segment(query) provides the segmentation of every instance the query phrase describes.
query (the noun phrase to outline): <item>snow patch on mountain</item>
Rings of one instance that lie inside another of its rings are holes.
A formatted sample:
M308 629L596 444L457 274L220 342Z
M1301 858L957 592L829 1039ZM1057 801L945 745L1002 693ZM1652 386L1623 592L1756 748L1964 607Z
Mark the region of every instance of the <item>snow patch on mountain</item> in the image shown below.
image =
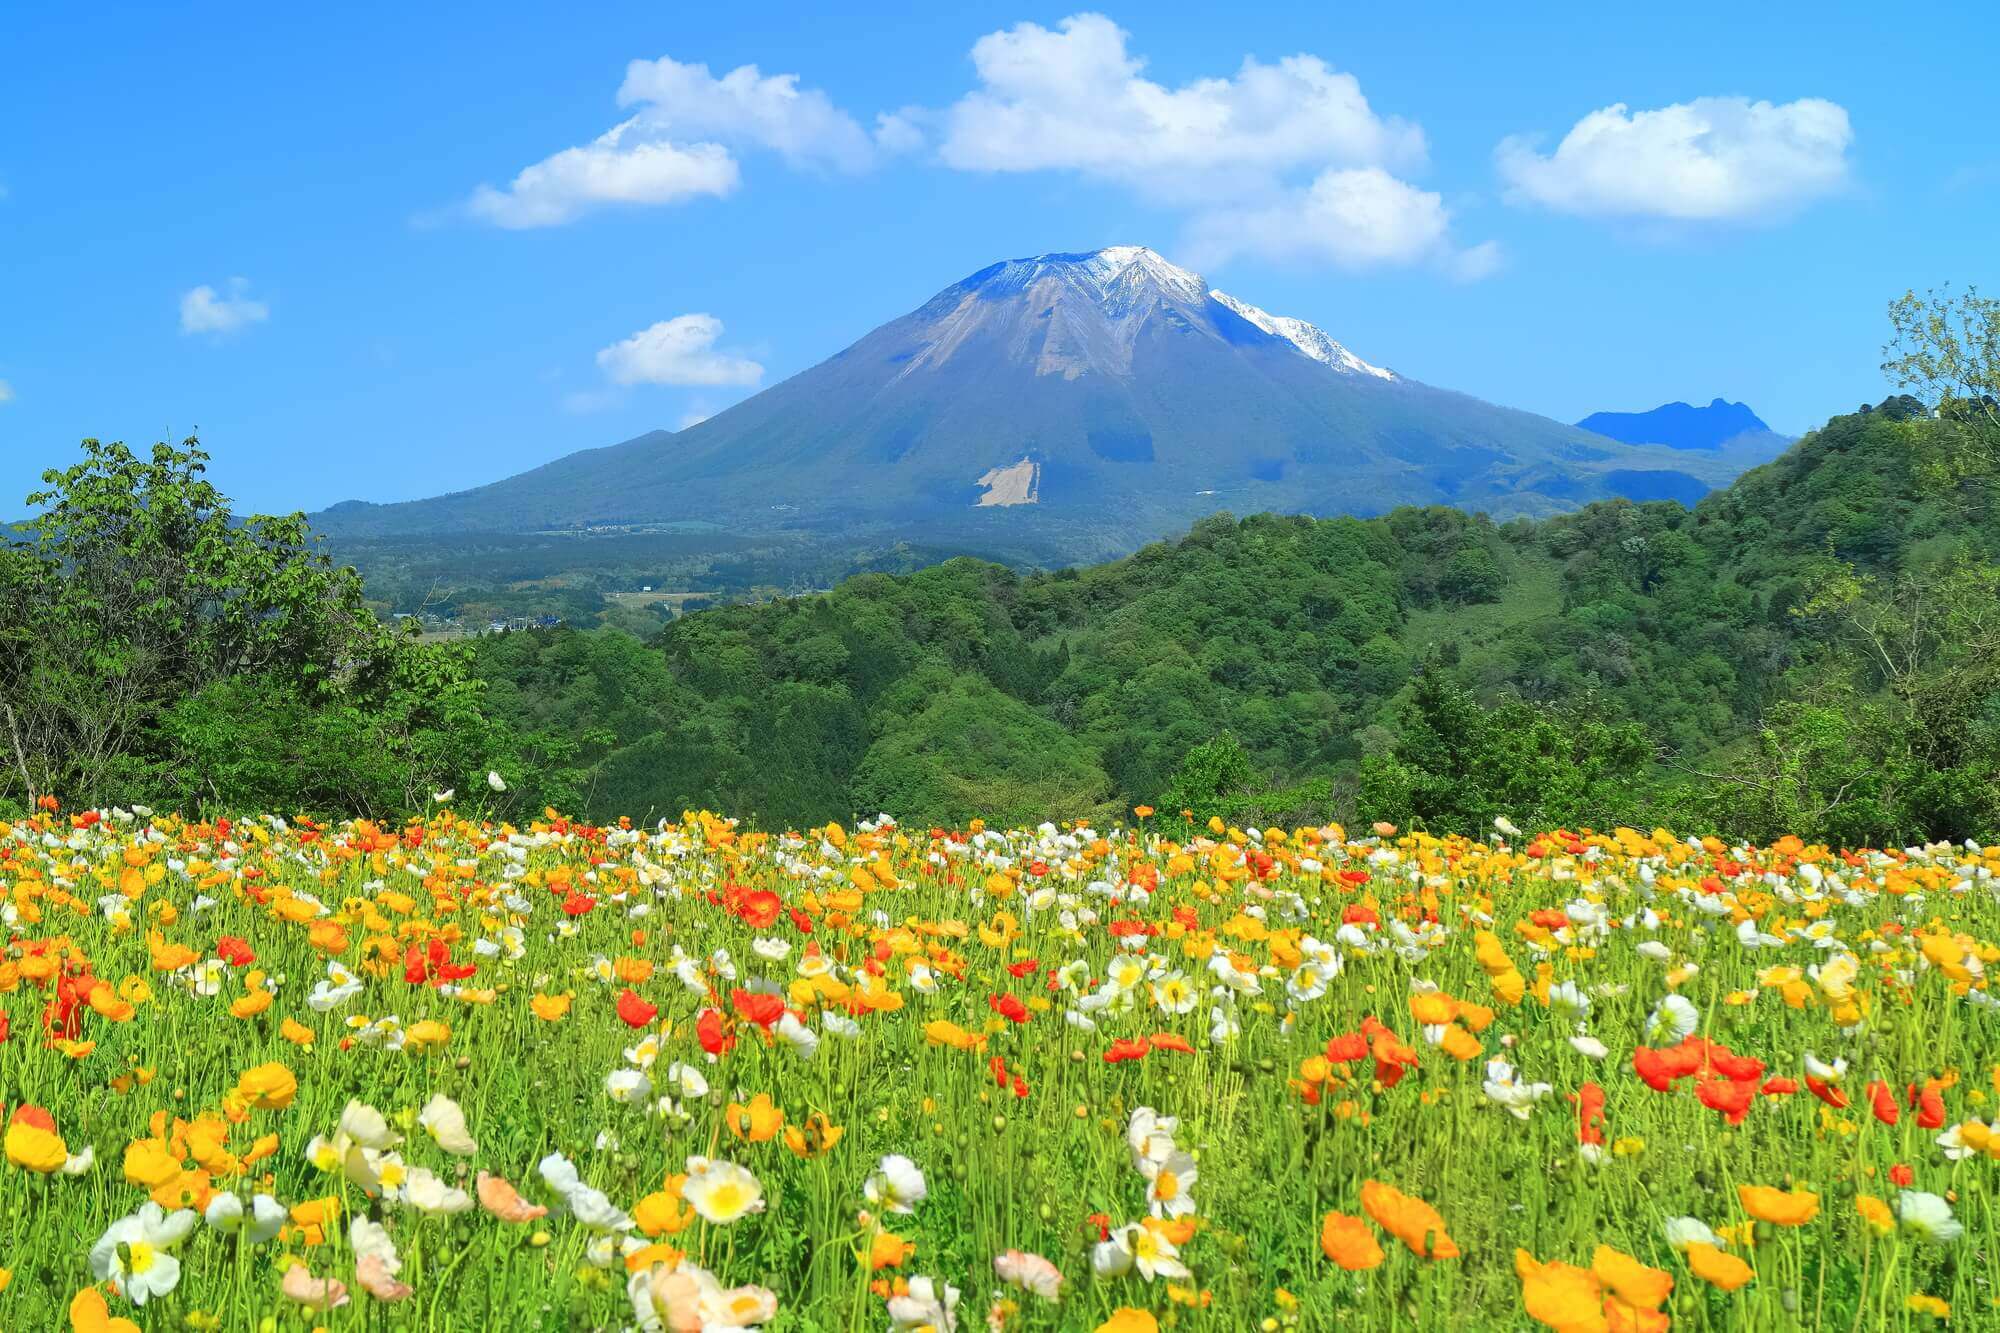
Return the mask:
M1207 295L1262 331L1288 341L1306 355L1339 372L1366 375L1392 381L1398 377L1391 371L1364 361L1311 323L1290 317L1276 316L1218 290L1211 290Z

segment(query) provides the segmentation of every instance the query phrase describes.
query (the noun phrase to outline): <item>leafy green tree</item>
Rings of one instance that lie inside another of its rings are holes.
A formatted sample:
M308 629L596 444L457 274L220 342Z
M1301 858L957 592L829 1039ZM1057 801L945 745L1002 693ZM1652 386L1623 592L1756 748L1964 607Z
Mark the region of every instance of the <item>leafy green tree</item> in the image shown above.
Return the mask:
M2000 300L1980 297L1974 288L1953 297L1948 290L1933 290L1921 297L1910 291L1888 307L1894 336L1884 350L1883 370L1899 388L1911 391L1936 417L1930 429L1917 433L1927 471L1937 482L1953 483L1975 478L1990 481L2000 469Z
M155 446L148 457L92 440L75 466L49 472L28 502L36 511L0 556L0 717L13 763L0 776L30 798L54 792L71 801L144 800L162 804L248 808L336 808L375 812L422 807L433 784L450 785L498 760L499 740L480 711L480 688L462 656L429 648L384 627L366 605L360 578L319 551L302 515L235 517L205 474L206 457L196 442Z
M1484 544L1468 544L1455 551L1446 564L1439 582L1439 592L1446 600L1462 604L1482 603L1497 601L1505 584L1505 574L1493 553Z
M1483 833L1497 815L1525 825L1603 826L1634 818L1640 781L1652 760L1652 747L1640 726L1607 717L1599 701L1589 696L1556 706L1510 699L1488 709L1450 678L1435 657L1429 659L1394 718L1392 746L1363 759L1357 803L1362 816L1416 824L1437 832Z

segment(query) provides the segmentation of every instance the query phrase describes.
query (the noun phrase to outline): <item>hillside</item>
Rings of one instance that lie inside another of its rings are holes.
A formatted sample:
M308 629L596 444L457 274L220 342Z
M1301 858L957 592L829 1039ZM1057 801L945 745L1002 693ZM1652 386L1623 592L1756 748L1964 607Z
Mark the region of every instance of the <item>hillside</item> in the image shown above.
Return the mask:
M961 550L1026 549L1048 560L1098 559L1179 530L1215 510L1371 515L1402 504L1448 503L1498 516L1546 515L1619 494L1698 496L1774 453L1747 447L1693 452L1655 444L1633 445L1422 383L1369 362L1306 321L1275 315L1220 291L1140 246L995 263L821 363L699 424L578 453L476 490L398 505L341 504L315 517L316 526L338 537L659 527L862 536L888 531L919 544L947 539Z
M610 637L563 631L483 640L476 661L500 713L521 728L571 734L602 718L611 732L583 758L580 782L597 808L665 813L716 801L782 825L887 808L906 818L946 821L978 809L998 817L1155 801L1184 779L1183 757L1218 736L1232 736L1261 782L1279 787L1323 778L1351 784L1372 757L1392 756L1412 724L1413 681L1421 665L1487 704L1517 699L1574 711L1565 727L1626 726L1675 761L1728 755L1770 709L1848 661L1794 613L1833 560L1882 576L1958 551L1993 554L1991 507L1930 498L1914 476L1896 410L1838 418L1696 507L1608 500L1547 521L1498 524L1448 508L1401 508L1381 518L1209 517L1181 538L1107 565L1029 575L963 558L905 576L865 575L818 596L708 611L672 624L648 655Z

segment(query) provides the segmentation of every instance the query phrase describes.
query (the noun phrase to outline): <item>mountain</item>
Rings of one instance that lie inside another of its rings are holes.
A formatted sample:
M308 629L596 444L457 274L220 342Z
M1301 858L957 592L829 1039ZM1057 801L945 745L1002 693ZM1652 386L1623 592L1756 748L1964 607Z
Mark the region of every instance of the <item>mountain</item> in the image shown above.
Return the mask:
M1424 384L1367 362L1308 322L1266 314L1140 246L1010 260L980 270L826 360L699 424L578 453L478 489L397 505L346 502L316 517L335 536L711 527L739 532L880 533L950 541L967 550L1030 549L1067 559L1117 554L1217 510L1371 514L1404 504L1448 503L1501 516L1548 514L1619 493L1702 494L1748 465L1732 454L1632 444Z
M1642 413L1596 412L1577 423L1579 428L1631 444L1656 444L1684 450L1719 450L1729 442L1745 434L1771 436L1789 443L1787 437L1779 436L1744 403L1730 403L1717 396L1707 407L1696 407L1684 402L1672 402Z

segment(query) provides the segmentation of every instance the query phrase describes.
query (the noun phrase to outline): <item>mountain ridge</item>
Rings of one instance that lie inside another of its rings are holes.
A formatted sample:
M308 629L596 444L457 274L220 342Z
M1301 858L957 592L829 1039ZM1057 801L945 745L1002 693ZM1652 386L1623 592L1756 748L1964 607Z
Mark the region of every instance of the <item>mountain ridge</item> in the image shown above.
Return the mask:
M1423 383L1367 362L1315 326L1238 300L1143 246L1052 253L989 264L815 365L700 423L571 454L486 486L398 505L340 504L317 517L340 536L459 531L558 531L709 524L737 531L889 531L1020 542L1051 554L1131 549L1216 510L1375 514L1402 504L1451 503L1504 517L1553 513L1633 489L1699 496L1764 457L1631 444Z
M1788 441L1790 437L1779 436L1743 402L1731 403L1719 396L1702 408L1677 400L1643 412L1596 412L1576 423L1578 427L1630 444L1658 444L1678 449L1705 450L1720 449L1731 440L1746 435L1766 435Z

